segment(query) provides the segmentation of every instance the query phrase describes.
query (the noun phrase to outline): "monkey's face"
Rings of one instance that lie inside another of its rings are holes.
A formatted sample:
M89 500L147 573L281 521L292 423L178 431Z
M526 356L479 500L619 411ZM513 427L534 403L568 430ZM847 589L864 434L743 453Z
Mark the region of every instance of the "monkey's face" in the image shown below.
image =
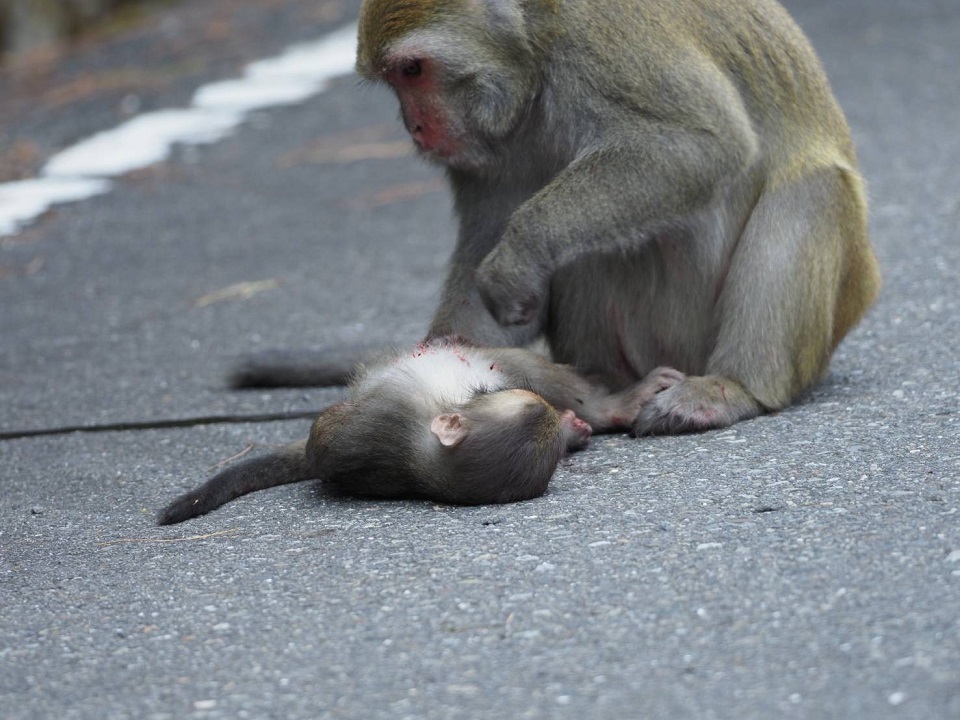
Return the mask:
M397 95L403 122L419 151L430 160L458 169L479 169L495 159L498 141L514 130L535 86L530 50L516 17L499 18L495 29L489 26L497 9L484 3L404 3L391 0L373 0L362 7L356 70L368 80L387 83Z
M406 129L417 148L426 157L442 163L456 163L458 158L465 154L467 133L462 118L441 87L441 75L434 60L426 57L413 57L393 63L383 76L397 95L400 106L400 114Z
M460 412L440 416L431 428L442 445L438 449L444 469L446 490L463 503L503 503L537 497L544 492L566 447L564 424L556 410L537 395L525 390L508 390L499 392L477 395Z

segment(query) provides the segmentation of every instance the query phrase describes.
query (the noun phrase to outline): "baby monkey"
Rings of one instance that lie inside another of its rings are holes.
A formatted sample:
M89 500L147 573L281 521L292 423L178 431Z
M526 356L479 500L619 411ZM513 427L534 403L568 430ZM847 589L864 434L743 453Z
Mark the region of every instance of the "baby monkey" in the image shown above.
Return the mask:
M463 505L513 502L541 496L564 453L584 448L593 432L628 431L644 403L683 377L671 368L653 372L637 385L615 393L524 348L477 348L454 339L434 339L407 351L394 351L360 369L350 385L348 398L324 410L313 424L308 439L225 469L196 489L182 495L161 512L157 521L165 526L203 515L242 495L281 484L317 479L346 494L387 498L422 498Z

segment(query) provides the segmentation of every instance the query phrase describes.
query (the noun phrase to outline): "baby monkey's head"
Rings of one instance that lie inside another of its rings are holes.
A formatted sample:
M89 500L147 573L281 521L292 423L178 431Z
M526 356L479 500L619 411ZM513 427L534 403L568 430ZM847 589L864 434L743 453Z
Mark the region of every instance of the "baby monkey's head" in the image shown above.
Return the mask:
M559 413L541 397L527 390L513 389L475 395L459 410L438 415L431 420L430 429L436 441L438 486L433 489L441 495L449 494L449 501L466 504L503 503L532 498L543 494L560 460L568 449L583 447L589 440L591 428L569 411Z
M424 497L443 502L472 505L526 500L543 494L564 452L587 445L592 428L568 410L561 414L539 396L527 390L514 389L472 394L463 404L441 413L428 412L415 394L396 393L388 397L378 394L340 403L326 410L315 422L306 449L308 461L320 478L345 493L382 497Z

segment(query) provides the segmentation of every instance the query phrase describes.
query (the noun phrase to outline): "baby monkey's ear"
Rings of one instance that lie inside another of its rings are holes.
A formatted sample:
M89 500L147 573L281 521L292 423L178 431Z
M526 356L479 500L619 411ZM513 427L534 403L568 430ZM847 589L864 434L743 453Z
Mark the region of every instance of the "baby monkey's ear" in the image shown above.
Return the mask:
M463 417L460 414L452 413L450 414L442 414L434 418L431 422L430 428L432 432L439 440L441 444L447 447L453 447L459 444L466 438L468 431Z

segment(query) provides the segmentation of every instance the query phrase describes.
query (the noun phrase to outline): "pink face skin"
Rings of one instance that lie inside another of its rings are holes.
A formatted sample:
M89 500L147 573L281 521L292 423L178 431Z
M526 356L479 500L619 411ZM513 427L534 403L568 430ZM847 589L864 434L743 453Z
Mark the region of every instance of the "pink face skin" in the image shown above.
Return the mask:
M420 151L441 160L452 158L462 149L462 144L454 131L452 123L440 93L433 62L427 59L416 59L397 62L385 74L385 79L394 88L399 100L403 121L407 130Z

